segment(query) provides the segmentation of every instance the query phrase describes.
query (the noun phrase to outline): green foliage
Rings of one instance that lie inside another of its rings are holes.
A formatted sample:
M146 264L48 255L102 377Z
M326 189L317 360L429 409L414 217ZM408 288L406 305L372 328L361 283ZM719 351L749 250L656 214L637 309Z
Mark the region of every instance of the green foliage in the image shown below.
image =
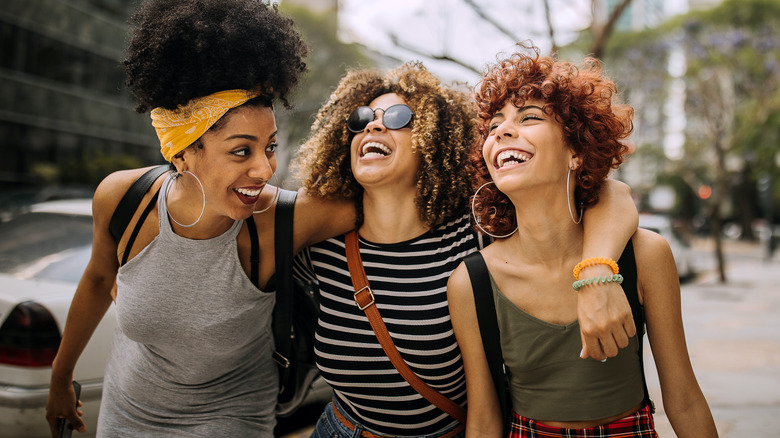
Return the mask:
M94 156L87 157L76 160L72 160L59 166L59 175L56 181L63 184L84 184L95 188L108 174L120 170L142 167L143 165L139 158L133 155L111 155L99 153Z
M750 28L766 24L768 21L780 19L780 2L776 0L726 0L713 9L699 12L692 14L692 16L701 19L701 21L714 25L721 25L729 27L743 27Z
M669 55L675 51L683 54L684 66L680 78L684 81L686 129L685 157L682 163L669 163L668 169L688 174L693 179L712 182L715 142L731 160L741 160L744 155L755 157L755 172L771 170L776 167L775 158L780 146L780 0L726 0L713 9L696 11L674 18L654 29L616 34L608 41L604 64L636 109L638 121L645 122L647 113L663 112L663 104L670 95L670 84L674 77L669 71ZM638 123L637 142L651 142L665 129L663 117L657 117L655 123Z

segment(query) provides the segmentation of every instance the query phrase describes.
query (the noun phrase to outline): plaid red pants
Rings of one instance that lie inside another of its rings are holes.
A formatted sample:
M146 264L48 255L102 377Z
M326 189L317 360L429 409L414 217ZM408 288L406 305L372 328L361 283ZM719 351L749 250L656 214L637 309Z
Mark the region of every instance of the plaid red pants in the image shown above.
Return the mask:
M658 438L649 406L645 405L642 409L631 415L602 426L580 429L572 429L549 426L527 418L514 413L509 431L509 438L639 438Z

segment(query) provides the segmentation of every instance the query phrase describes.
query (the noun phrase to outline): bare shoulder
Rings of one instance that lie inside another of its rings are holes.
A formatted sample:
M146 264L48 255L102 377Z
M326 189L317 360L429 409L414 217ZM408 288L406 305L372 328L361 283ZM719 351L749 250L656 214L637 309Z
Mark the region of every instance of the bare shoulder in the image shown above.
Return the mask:
M645 229L639 228L635 233L632 238L635 253L637 260L644 260L652 262L657 262L663 259L672 257L671 248L665 238L657 233Z
M155 166L117 171L110 174L103 179L96 189L93 199L93 214L96 218L104 216L109 212L113 212L126 192L135 181L147 171Z
M678 276L671 248L665 238L655 232L639 228L633 236L634 251L636 260L638 278L643 301L647 291L651 290L653 286L659 286L658 290L669 290L674 285L665 281L673 279L673 284L677 282Z
M462 261L450 275L447 286L447 296L450 304L451 314L454 309L465 312L474 308L474 303L473 292L470 275L465 263Z
M461 262L455 269L451 274L448 281L448 294L451 289L454 292L461 293L468 285L468 289L470 289L470 278L466 267L465 262Z

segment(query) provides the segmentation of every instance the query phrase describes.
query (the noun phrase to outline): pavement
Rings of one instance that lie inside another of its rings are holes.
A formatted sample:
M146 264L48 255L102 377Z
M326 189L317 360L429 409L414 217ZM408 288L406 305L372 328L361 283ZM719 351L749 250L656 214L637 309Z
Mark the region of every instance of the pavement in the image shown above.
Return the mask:
M770 259L761 245L735 241L725 241L727 283L720 282L715 270L712 241L700 240L693 243L700 273L694 281L681 285L682 311L688 349L697 379L710 407L721 438L735 438L780 436L780 252ZM660 438L676 437L664 413L658 380L650 349L646 349L645 364L649 392L657 407L655 418Z

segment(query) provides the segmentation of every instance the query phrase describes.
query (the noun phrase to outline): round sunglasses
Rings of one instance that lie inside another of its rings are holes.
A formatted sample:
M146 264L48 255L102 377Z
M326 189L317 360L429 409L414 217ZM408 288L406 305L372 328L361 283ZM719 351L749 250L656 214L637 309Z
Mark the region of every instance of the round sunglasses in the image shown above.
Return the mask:
M408 126L414 115L410 107L404 104L395 104L386 109L379 108L373 109L367 106L360 106L353 111L347 120L347 127L350 132L355 133L359 133L363 131L369 123L376 119L376 111L383 110L382 124L388 129L393 130L398 130Z

